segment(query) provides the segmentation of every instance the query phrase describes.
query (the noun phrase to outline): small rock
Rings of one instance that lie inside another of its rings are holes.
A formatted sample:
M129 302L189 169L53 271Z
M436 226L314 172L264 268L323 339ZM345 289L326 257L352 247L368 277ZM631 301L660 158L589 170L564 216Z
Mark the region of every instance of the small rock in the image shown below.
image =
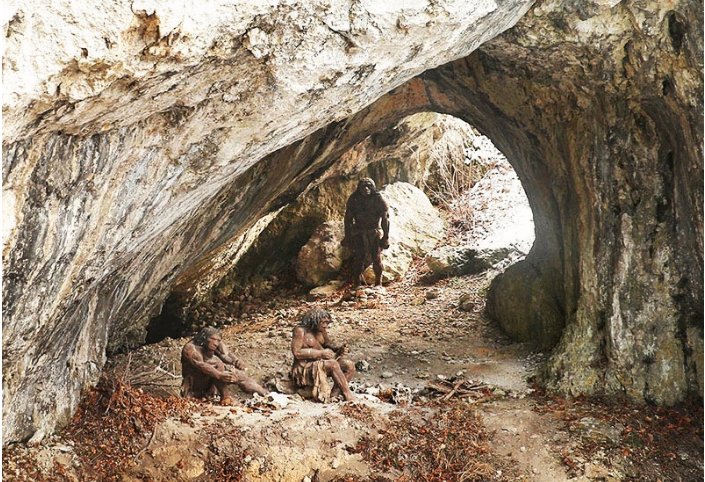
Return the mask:
M436 299L438 298L440 294L439 290L435 289L431 289L426 292L425 297L427 300L431 300Z
M584 417L570 426L570 430L576 432L581 432L582 435L595 442L600 443L604 442L619 443L621 439L621 431L617 428L601 420L591 417Z
M290 402L288 396L280 393L274 392L268 393L268 404L278 409L282 409L286 407Z
M524 453L527 451L527 450L525 446L521 446L520 449L521 452Z
M472 294L466 293L461 296L458 303L458 307L461 311L472 312L474 309L476 304L474 298Z
M603 479L609 476L609 470L603 465L591 462L585 463L584 472L585 476L591 479Z
M355 366L357 370L357 371L364 372L368 372L371 368L369 363L365 360L358 360Z
M381 375L381 378L391 378L394 376L392 372L388 371L383 371Z
M397 384L392 390L392 401L399 405L406 405L411 403L413 399L413 394L412 389L401 384Z
M364 389L364 392L369 395L378 396L380 391L379 387L368 387Z

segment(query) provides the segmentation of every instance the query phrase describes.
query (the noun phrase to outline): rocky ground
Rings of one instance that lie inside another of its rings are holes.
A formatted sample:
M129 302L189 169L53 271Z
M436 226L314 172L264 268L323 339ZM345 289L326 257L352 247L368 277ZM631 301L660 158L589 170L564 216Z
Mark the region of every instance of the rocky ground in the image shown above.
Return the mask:
M544 356L506 339L483 315L483 295L492 273L433 281L419 262L404 279L381 290L363 289L346 302L346 289L311 303L303 292L283 292L277 302L223 329L225 343L247 363L249 374L276 389L287 391L287 372L293 358L289 350L291 332L303 311L316 304L332 311L335 323L330 328L332 339L348 341L351 355L362 369L354 386L358 401L322 404L304 400L297 394L265 400L242 395L238 405L229 407L207 402L188 402L175 397L179 383L179 353L186 339L169 339L111 359L103 384L88 394L71 424L61 433L37 446L11 446L3 452L3 480L253 480L290 481L397 480L521 480L544 481L575 480L699 480L703 473L703 415L700 401L666 410L599 400L569 400L546 395L530 382Z

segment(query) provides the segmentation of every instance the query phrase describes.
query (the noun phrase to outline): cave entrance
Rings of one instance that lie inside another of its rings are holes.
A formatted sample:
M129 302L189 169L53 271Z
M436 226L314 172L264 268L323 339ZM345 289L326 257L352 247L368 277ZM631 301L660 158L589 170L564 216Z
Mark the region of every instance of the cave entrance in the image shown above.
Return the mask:
M362 177L370 177L385 194L392 210L392 247L385 254L385 282L401 280L414 262L414 268L430 280L457 275L486 273L488 280L526 256L534 243L533 215L521 183L509 162L490 140L464 121L454 116L427 111L410 115L368 136L347 150L285 206L259 220L237 243L239 249L232 253L231 267L205 296L196 296L190 286L183 284L168 297L159 316L150 323L147 342L155 342L167 337L179 337L208 325L225 326L276 305L277 294L291 291L310 300L322 300L339 288L345 275L341 270L344 255L339 247L346 201Z

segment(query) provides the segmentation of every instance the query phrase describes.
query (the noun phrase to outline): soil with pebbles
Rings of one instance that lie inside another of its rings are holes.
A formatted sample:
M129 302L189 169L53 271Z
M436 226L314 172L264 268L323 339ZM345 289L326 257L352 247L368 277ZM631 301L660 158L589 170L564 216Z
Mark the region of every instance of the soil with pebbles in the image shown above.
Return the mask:
M5 480L320 480L695 480L702 475L702 409L699 402L668 410L597 400L569 400L548 395L529 383L545 356L506 339L483 314L483 297L492 274L434 280L426 278L417 264L404 281L380 289L366 288L348 301L348 290L340 290L326 299L310 302L300 293L243 318L238 324L222 328L225 343L247 364L250 375L274 388L287 392L291 332L305 310L318 305L332 311L331 338L348 343L350 356L366 369L355 377L356 402L313 403L295 394L274 401L243 395L236 406L222 407L215 401L186 404L175 413L151 414L149 426L140 421L139 397L176 400L180 378L180 349L188 339L168 339L110 359L107 369L132 389L133 406L112 396L113 410L97 410L92 423L108 424L122 409L134 437L121 436L121 444L133 445L110 453L111 471L95 475L95 466L107 457L99 448L111 446L111 434L80 430L85 421L77 418L65 431L33 447L14 446L3 453L3 471ZM428 388L430 382L470 380L484 387L474 398L444 397ZM456 452L468 453L465 464Z

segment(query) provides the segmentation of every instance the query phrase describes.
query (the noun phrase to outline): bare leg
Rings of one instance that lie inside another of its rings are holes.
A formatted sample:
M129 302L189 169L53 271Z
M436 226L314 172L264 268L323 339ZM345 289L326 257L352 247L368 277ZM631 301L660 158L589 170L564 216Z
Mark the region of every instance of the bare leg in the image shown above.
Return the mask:
M247 393L257 393L260 395L264 396L269 393L267 390L252 379L247 377L242 380L238 382L238 386Z
M355 256L353 263L352 277L352 281L355 286L360 286L364 284L364 279L362 275L365 269L364 262L364 256L357 252L356 251Z
M350 360L345 358L339 358L338 361L342 372L347 382L350 382L355 375L356 371L354 363ZM331 392L331 397L338 396L341 392L340 388L336 385Z
M333 378L336 386L340 389L346 401L350 401L355 400L350 390L348 385L347 380L339 364L336 360L328 360L325 362L325 366L327 374Z
M354 376L356 372L355 365L350 359L344 358L339 358L338 361L342 371L347 381L350 382Z
M375 286L382 286L382 275L383 271L382 256L382 252L380 247L376 247L371 254L372 258L373 269L375 276Z
M230 371L237 375L238 379L234 384L221 382L217 382L216 385L221 395L221 401L225 402L226 399L234 399L233 386L236 385L246 393L257 393L263 396L267 395L268 391L253 379L246 375L244 371L230 368Z

